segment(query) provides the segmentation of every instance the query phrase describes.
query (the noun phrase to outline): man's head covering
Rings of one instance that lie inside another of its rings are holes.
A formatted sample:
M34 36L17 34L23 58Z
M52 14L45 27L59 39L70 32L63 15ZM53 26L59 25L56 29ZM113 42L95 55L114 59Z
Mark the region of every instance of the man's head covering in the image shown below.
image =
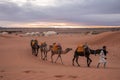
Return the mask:
M105 47L107 46L103 46L103 49L107 48Z

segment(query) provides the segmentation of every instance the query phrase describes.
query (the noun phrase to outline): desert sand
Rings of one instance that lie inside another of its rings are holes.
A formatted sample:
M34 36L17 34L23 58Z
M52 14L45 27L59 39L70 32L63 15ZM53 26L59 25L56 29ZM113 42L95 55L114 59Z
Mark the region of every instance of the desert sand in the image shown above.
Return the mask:
M62 65L59 59L57 63L51 63L50 54L52 53L48 52L48 61L45 61L41 60L40 55L40 51L37 57L33 56L31 52L30 41L32 38L36 38L34 37L21 37L18 35L11 34L0 36L0 80L120 80L120 35L120 31L116 31L114 32L105 32L100 34L94 35L71 34L62 34L50 36L46 36L37 37L39 43L43 41L46 41L48 45L52 44L54 42L58 42L62 44L63 49L68 48L68 47L73 49L73 50L66 54L62 55L63 63ZM78 44L85 44L83 43L87 42L90 48L93 49L97 49L102 48L103 44L107 46L108 53L109 52L107 56L107 66L104 70L103 65L100 66L100 68L96 68L99 58L99 55L95 56L96 55L92 55L89 57L93 60L92 61L91 67L87 67L86 60L86 58L84 57L79 57L79 64L82 66L78 67L75 63L75 66L72 66L72 60L75 49L76 48ZM57 56L54 56L54 60L55 60Z

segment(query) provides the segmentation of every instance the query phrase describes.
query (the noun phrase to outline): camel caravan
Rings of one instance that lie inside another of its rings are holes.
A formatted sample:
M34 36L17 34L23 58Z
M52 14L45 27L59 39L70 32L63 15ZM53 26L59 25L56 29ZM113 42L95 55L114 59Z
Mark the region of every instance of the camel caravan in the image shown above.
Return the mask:
M50 52L51 52L51 60L52 64L54 60L53 61L53 56L56 55L57 55L57 57L55 61L55 64L59 58L60 58L62 65L63 63L61 55L64 54L66 54L70 52L72 49L73 48L67 48L63 50L61 44L59 43L51 43L53 44L48 46L46 42L43 42L39 44L38 43L37 39L34 40L31 40L30 44L31 44L32 51L32 55L37 56L38 56L39 50L40 50L41 55L41 59L43 60L47 60L47 53ZM87 61L87 67L90 67L90 65L92 61L90 57L90 55L95 55L96 57L96 54L100 55L100 59L98 63L97 68L99 68L100 63L104 63L104 69L106 66L106 58L107 60L106 56L108 52L106 49L106 46L103 46L102 49L98 49L94 50L89 48L86 42L84 45L78 45L74 52L73 58L72 61L72 65L75 66L74 63L75 60L76 62L76 63L79 67L80 65L78 61L79 57L85 57Z

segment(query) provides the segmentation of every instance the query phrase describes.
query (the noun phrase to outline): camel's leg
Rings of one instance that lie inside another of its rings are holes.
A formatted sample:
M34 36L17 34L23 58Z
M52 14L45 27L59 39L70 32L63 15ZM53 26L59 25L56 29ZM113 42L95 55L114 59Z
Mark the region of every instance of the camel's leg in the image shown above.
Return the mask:
M34 55L35 51L33 45L32 48L32 55Z
M86 57L87 61L87 65L89 68L90 61L89 57Z
M58 56L56 60L55 59L55 64L60 56L60 54L58 54Z
M97 68L99 68L100 63L98 63Z
M43 59L43 55L41 50L41 59Z
M36 48L35 51L35 56L37 56L37 52L38 53Z
M89 58L90 62L89 65L90 67L90 65L92 62L93 61Z
M41 50L41 58L43 61L43 50Z
M34 49L34 56L36 56L36 49Z
M48 52L44 51L44 60L47 60L47 53Z
M87 62L88 66L89 68L92 61L88 56L87 58L88 64Z
M34 51L32 47L32 56L34 53Z
M43 53L44 55L43 60L45 60L45 53L43 49Z
M34 56L36 56L36 49L34 49Z
M60 54L61 63L63 64L63 62Z
M45 48L44 50L45 56L45 60L47 60L47 52Z
M79 66L80 66L78 62L79 56L76 57L76 62L78 65Z
M106 61L104 64L104 69L106 66Z
M62 64L63 64L62 59L60 54L59 54L55 62L56 63L58 59L59 57L60 59Z
M45 52L45 56L44 59L47 60L47 52L45 50L44 54Z
M42 58L43 58L44 61L45 59L45 54L44 47L42 50L43 54Z
M75 55L74 58L72 60L72 64L74 67L74 61L76 57Z
M86 57L87 61L87 65L89 68L89 59L87 58Z
M38 55L38 50L40 49L37 49L36 54L37 57Z
M48 52L46 50L46 61L47 59L47 54Z
M51 57L51 61L53 64L53 56L54 54L52 52Z

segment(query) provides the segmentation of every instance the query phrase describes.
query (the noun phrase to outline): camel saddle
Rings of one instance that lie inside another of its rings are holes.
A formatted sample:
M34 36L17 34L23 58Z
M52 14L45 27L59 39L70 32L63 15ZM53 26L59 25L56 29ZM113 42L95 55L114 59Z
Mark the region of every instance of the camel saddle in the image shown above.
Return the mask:
M77 47L77 52L84 52L84 47L81 45Z
M56 52L62 48L58 45L53 45L53 46L52 50Z
M35 41L32 41L32 47L35 43Z

